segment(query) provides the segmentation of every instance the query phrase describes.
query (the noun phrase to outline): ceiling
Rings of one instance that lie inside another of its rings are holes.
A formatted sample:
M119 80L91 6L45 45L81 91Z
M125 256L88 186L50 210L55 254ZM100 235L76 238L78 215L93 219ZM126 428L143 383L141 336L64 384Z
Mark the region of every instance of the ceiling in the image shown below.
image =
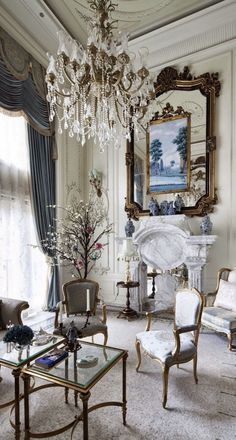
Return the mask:
M113 18L119 21L119 29L128 31L130 35L130 39L143 35L150 31L158 28L206 8L223 0L113 0L117 5L116 9L112 15ZM87 26L81 15L91 16L91 12L87 0L43 0L57 18L65 27L73 37L85 45L87 40Z
M143 40L148 47L153 59L157 56L161 65L163 57L169 62L176 58L175 43L180 42L184 47L190 42L191 38L195 38L200 34L214 30L218 36L220 26L235 19L235 15L231 10L232 5L236 0L111 0L118 5L112 14L112 18L118 21L118 28L129 33L130 47L134 52L143 47ZM48 61L46 53L56 53L58 45L58 39L57 34L59 30L65 28L74 38L85 46L87 42L87 26L81 15L89 16L91 12L87 0L0 0L0 26L6 31L43 65L47 67ZM166 58L166 50L169 46L170 54Z

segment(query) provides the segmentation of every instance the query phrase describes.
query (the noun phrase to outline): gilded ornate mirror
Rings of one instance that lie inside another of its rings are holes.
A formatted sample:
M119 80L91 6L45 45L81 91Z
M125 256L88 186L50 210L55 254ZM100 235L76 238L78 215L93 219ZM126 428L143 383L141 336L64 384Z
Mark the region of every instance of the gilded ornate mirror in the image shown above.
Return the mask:
M181 213L188 215L203 215L208 212L212 212L217 199L215 188L215 159L216 141L214 133L215 107L215 99L220 93L220 84L217 73L211 74L207 73L193 78L187 66L180 74L173 67L167 67L160 72L154 85L155 89L154 116L147 129L137 136L133 131L131 135L131 141L127 143L126 163L127 171L127 194L125 208L131 218L138 220L141 215L149 215L150 199L155 198L159 205L166 201L170 202L181 196L182 204Z

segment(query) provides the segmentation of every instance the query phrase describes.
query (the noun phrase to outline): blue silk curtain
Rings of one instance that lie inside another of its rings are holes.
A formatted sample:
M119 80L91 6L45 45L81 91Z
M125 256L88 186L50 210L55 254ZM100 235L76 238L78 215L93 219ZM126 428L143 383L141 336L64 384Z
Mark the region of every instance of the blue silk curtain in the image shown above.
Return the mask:
M0 59L0 107L13 112L23 112L28 122L28 130L32 195L33 208L37 232L40 243L46 238L49 226L52 222L54 211L49 205L55 205L55 174L54 145L55 139L54 134L49 122L47 102L38 93L34 82L30 73L26 79L22 80L15 78L8 70L4 62ZM52 264L51 269L51 279L49 285L48 299L47 304L48 310L53 310L59 300L58 266ZM55 263L53 255L41 244L43 252Z

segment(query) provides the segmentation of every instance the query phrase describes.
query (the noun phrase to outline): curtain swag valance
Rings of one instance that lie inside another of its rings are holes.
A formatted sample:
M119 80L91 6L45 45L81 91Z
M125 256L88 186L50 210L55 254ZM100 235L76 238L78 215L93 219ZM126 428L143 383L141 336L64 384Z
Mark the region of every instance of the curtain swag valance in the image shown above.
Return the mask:
M0 105L4 110L23 114L31 126L42 135L46 136L50 136L54 134L54 125L49 122L49 109L46 97L45 69L35 60L11 37L0 27ZM56 146L54 145L53 158L57 158Z
M24 48L17 43L13 38L0 27L0 51L1 57L9 71L16 79L21 80L26 80L31 72L38 94L45 100L46 92L45 73L45 69L41 66L39 62L34 59L30 54L26 52Z

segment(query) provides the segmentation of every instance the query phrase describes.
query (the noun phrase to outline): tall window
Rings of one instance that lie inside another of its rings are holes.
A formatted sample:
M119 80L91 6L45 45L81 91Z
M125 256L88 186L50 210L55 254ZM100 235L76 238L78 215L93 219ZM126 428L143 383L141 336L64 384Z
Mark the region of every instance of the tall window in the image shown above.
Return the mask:
M22 299L29 301L31 310L39 310L45 305L46 299L47 275L47 265L44 256L37 246L37 242L30 200L29 166L27 132L26 127L26 120L22 117L15 117L6 115L0 112L0 131L1 135L0 146L0 296Z

